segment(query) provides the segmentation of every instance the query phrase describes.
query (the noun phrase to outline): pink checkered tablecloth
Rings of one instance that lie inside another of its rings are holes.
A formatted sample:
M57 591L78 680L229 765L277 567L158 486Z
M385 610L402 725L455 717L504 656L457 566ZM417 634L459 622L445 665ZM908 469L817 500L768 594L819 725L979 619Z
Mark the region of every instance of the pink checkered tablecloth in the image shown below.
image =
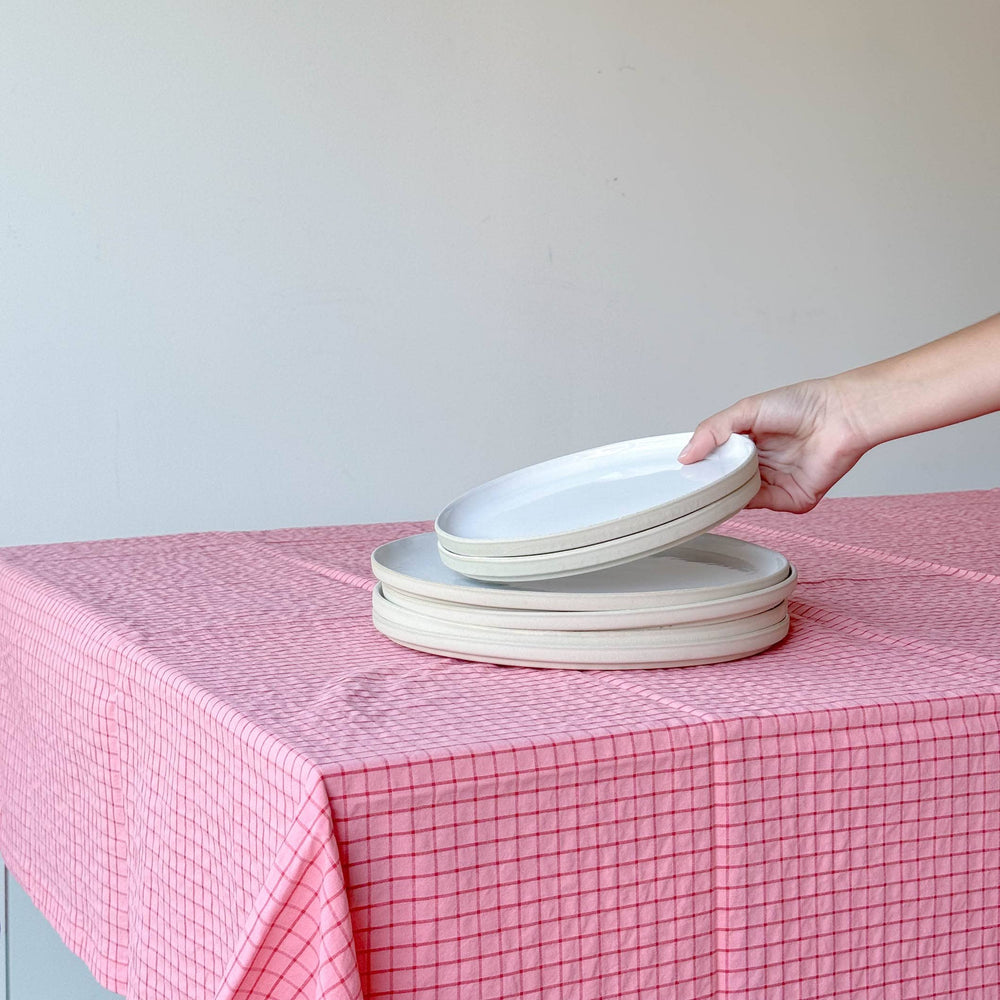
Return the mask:
M807 517L745 511L720 530L781 550L800 568L789 639L759 657L718 666L615 672L503 668L435 657L397 647L371 629L369 554L374 545L428 526L397 524L161 537L0 549L0 853L37 904L105 986L138 1000L263 997L392 1000L633 1000L1000 997L1000 490L897 498L828 500Z

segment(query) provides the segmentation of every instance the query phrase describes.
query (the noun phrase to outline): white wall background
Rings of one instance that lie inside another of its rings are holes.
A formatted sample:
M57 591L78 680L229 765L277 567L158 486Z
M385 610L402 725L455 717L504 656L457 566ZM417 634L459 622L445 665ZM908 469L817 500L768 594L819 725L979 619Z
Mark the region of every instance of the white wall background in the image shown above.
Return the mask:
M532 461L616 439L692 428L699 418L751 391L864 363L950 331L1000 309L1000 5L990 0L465 0L70 2L5 1L0 44L0 544L136 534L429 517L465 487ZM874 494L1000 485L999 417L878 448L842 483L841 492Z

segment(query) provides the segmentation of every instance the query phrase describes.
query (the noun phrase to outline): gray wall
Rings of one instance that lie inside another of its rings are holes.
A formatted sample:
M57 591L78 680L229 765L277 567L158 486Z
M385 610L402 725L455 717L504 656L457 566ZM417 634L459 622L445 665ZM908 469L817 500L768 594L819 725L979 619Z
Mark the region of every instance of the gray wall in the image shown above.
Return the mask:
M752 390L869 362L997 312L1000 217L1000 5L988 0L780 0L421 2L29 2L6 0L0 49L0 544L133 534L428 517L465 487L528 462L616 439L692 428L700 417ZM997 417L879 448L841 486L852 494L997 486Z

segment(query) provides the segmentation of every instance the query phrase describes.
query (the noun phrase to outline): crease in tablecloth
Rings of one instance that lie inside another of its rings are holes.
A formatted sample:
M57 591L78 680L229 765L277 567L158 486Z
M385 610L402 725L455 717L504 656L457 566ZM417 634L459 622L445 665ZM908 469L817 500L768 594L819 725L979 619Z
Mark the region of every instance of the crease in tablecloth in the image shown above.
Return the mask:
M314 769L308 790L255 903L253 915L239 948L228 965L216 1000L254 1000L261 997L311 996L315 998L336 997L345 1000L363 1000L350 912L330 812L330 799L322 774Z
M755 839L773 828L774 817L765 816L759 790L761 781L787 781L782 798L774 799L785 810L802 796L817 796L818 810L811 823L843 824L844 837L859 837L862 827L847 824L862 808L882 809L868 801L879 789L847 780L854 769L893 768L892 775L919 804L922 788L935 792L917 819L895 811L885 822L905 822L909 831L934 822L934 811L963 777L962 767L981 764L968 750L950 758L947 747L970 732L988 754L997 708L995 692L983 689L983 672L962 674L964 667L993 669L998 662L990 656L895 635L844 613L817 607L797 597L792 606L802 634L767 655L734 664L665 671L591 674L585 683L622 691L665 707L676 725L708 734L709 765L715 778L712 789L714 936L713 996L738 996L749 986L760 991L782 988L768 979L790 962L783 953L766 968L753 963L776 955L777 935L755 921L759 912L772 912L775 930L797 927L798 916L768 907L767 894L782 884L784 864L806 865L810 844L825 843L830 831L820 826L800 834L789 827L778 840L785 852L769 858ZM426 764L400 757L373 760L370 774L360 762L316 769L312 758L301 756L296 781L302 796L282 847L293 853L269 867L236 956L229 962L224 989L233 997L248 997L270 983L276 996L354 996L354 980L344 972L353 957L343 923L347 896L336 880L347 880L333 830L349 819L332 811L330 797L348 789L359 804L367 797L372 775L398 773L398 769L427 767L432 781L437 764L453 766L454 752L429 752ZM825 642L817 630L843 636L858 645L874 643L884 654L882 661L902 678L918 677L922 664L933 658L935 695L919 697L901 685L899 698L889 700L864 686L877 682L879 663L863 670L858 662L856 687L839 689L835 677L817 687L830 704L808 710L792 696L784 707L765 683L768 673L792 667L790 650L808 658L822 651ZM855 888L833 882L816 857L803 876L828 905L827 922L851 911L853 892L868 919L877 911L878 879ZM374 583L363 576L362 544L336 577L321 563L280 552L281 558L357 591L369 590ZM960 579L974 588L991 575L920 560L898 563L869 555L868 547L857 545L854 554L892 568ZM328 949L334 960L327 966L288 946L297 934L309 935L326 913L334 922L316 931L320 940L342 941ZM923 739L941 742L933 774L911 774L898 750L918 745ZM823 934L802 940L801 967L817 982L837 973L823 953L805 953L826 945ZM170 680L172 667L154 663L140 646L122 653L130 663L133 652L153 679ZM902 841L903 848L914 850L925 879L941 879L917 841ZM207 711L214 697L188 680L177 689ZM255 723L230 705L215 706L238 731ZM737 681L730 701L711 699L714 682ZM978 852L983 837L972 827L953 834L957 846L965 836ZM245 743L249 751L259 749L258 739L271 735L262 730ZM760 885L746 880L754 871L762 873ZM382 526L381 535L391 535L400 526ZM874 754L896 754L882 765ZM507 752L516 765L518 750L514 745ZM838 871L851 871L848 862L840 859ZM951 670L958 684L947 687ZM470 782L482 780L473 772Z
M913 640L866 624L863 619L840 612L827 611L809 604L810 587L832 582L875 582L882 577L826 577L801 579L788 604L793 623L810 622L888 647L900 647L913 653L946 660L956 666L976 666L1000 669L1000 658L970 652L942 643ZM736 516L716 530L724 534L727 527L740 537L749 536L774 545L780 551L782 541L799 543L821 552L847 555L900 570L993 586L1000 583L1000 575L892 553L872 547L833 541L805 532L772 527L761 523L745 514ZM280 535L281 541L266 540L272 533L261 532L252 537L255 543L279 552L281 557L306 569L369 592L377 584L370 571L365 575L336 567L298 553L279 550L308 544L317 529L285 529L273 534ZM430 529L433 522L404 522L382 527L385 540ZM712 713L695 706L667 699L661 703L697 718L712 718ZM598 672L604 677L614 677L618 672Z
M808 534L743 522L740 526L741 533L766 539L779 549L782 541L802 541L821 551L830 551L854 554L876 561L923 572L994 585L1000 585L1000 575L944 564L930 560L922 560L915 557L895 554L874 548L833 541Z
M60 766L73 768L74 780L90 793L89 806L93 812L102 809L110 836L107 842L79 844L71 860L54 858L46 848L51 838L44 833L60 817L41 814L58 786L52 775L15 801L11 791L0 809L0 851L8 868L73 950L84 959L105 987L123 993L127 979L129 932L127 917L128 881L125 824L122 808L118 721L116 699L118 658L128 639L110 619L24 569L0 562L0 647L0 713L7 715L0 727L0 745L5 763L19 760L31 748L34 736L55 739L61 728L78 736L95 729L93 740L76 747ZM80 702L56 690L57 705L47 712L30 683L37 678L24 677L14 662L25 654L16 648L12 634L30 632L28 609L41 608L50 625L32 637L36 649L45 643L52 658L66 659L69 649L65 635L82 631L85 641L74 660L93 662L100 667L90 678L71 680ZM80 897L70 887L75 877L83 876L89 913L79 914ZM27 731L29 712L38 717L39 724L34 732ZM40 835L34 842L28 840L18 821ZM98 793L102 781L113 791L105 802ZM34 753L31 766L38 766L48 755ZM61 859L72 868L55 873ZM66 806L57 797L53 805Z
M0 612L10 614L19 593L32 595L31 604L87 637L88 647L102 650L109 675L106 679L109 709L99 738L106 755L103 765L108 788L111 841L106 862L86 865L93 873L82 884L90 885L108 872L112 902L99 920L74 919L65 901L54 895L52 885L67 885L69 880L39 881L20 859L25 856L26 830L18 837L6 836L0 848L8 867L71 948L84 959L104 987L131 997L146 997L145 962L136 960L143 943L128 919L130 897L134 895L129 868L134 837L126 819L128 792L123 786L123 765L118 728L128 673L140 666L144 676L181 692L208 715L217 714L251 746L295 772L308 791L280 847L277 863L260 889L243 933L242 943L214 995L221 1000L277 995L319 982L321 996L331 989L348 1000L361 996L351 927L324 779L318 768L237 710L221 702L143 648L141 634L31 573L28 568L0 563L0 590L9 596L0 603ZM297 936L320 945L301 949L289 945ZM11 820L9 809L0 810L0 829ZM11 651L5 643L0 649L4 660L9 660ZM17 726L8 723L3 732L12 738ZM11 682L11 671L4 670L0 685ZM4 640L6 622L0 619L0 643ZM36 847L44 851L47 838L39 837ZM293 920L274 921L277 911ZM4 706L13 709L13 698L4 698Z
M755 864L774 867L784 863L759 853L764 847L744 832L761 826L752 805L743 800L748 787L733 774L733 763L754 755L740 748L778 737L783 730L791 741L799 728L847 742L847 733L855 733L855 753L859 762L874 750L865 737L857 744L858 725L874 734L900 727L900 739L910 740L962 738L977 719L987 728L997 709L996 699L981 690L982 675L975 693L968 687L968 675L954 670L954 688L940 691L948 700L943 709L938 698L918 697L878 703L848 702L803 716L800 704L764 711L752 719L724 710L711 711L683 699L667 697L644 684L646 672L605 672L593 678L600 683L629 691L680 713L690 714L708 727L709 762L715 776L712 788L714 878L712 892L719 902L713 909L714 955L712 996L742 996L747 988L762 993L780 986L768 983L768 963L773 957L780 968L779 941L768 937L767 927L752 926L751 910L755 891L730 878L744 871L743 857L757 851ZM860 618L811 606L806 598L791 601L791 611L796 622L876 644L908 658L930 658L940 666L999 668L998 659L937 643L918 641L869 626ZM877 549L827 542L799 533L769 531L756 533L774 540L793 538L824 550L848 553L925 575L950 577L974 584L997 582L995 575L908 557L897 557ZM813 880L825 897L844 907L852 893L868 911L879 906L878 875L871 886L846 884L818 870L802 876ZM818 982L837 975L835 965L821 953L822 937L803 945L802 968ZM857 828L845 825L843 836L858 837ZM778 911L774 923L779 928L789 917ZM827 923L837 918L830 902ZM855 947L864 948L865 927ZM867 802L868 791L857 791L855 795ZM934 869L927 869L926 879L937 877ZM982 918L982 911L975 911L971 919ZM895 988L891 977L885 987Z

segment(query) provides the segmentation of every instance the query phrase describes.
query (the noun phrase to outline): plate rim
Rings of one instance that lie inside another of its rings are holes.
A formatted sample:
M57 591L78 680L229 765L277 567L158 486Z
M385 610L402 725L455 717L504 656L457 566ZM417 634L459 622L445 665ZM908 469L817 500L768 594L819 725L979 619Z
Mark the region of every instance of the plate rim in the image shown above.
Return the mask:
M526 587L496 585L481 587L463 582L439 582L426 580L389 567L379 560L379 553L391 546L418 538L426 538L435 555L438 551L434 532L421 532L382 543L371 554L372 573L379 582L386 582L397 589L460 603L496 608L528 610L583 611L626 610L643 607L678 606L695 602L689 598L695 597L699 602L744 594L761 587L748 581L697 588L663 588L659 590L625 591L602 590L595 592L534 590ZM779 560L777 568L766 572L763 578L778 582L787 578L791 565L782 553L751 541L728 535L704 532L682 544L697 544L703 540L718 551L736 547L735 558ZM666 595L674 595L673 601L663 602Z
M614 448L668 439L681 439L681 446L692 436L693 430L619 441L559 456L520 468L468 489L446 505L435 518L434 529L445 548L458 555L481 556L518 556L559 552L614 539L644 530L691 513L731 493L733 482L744 483L757 469L757 453L755 444L747 435L733 433L721 447L735 439L743 442L749 453L737 467L718 479L692 490L680 497L614 518L566 531L512 538L477 538L459 535L447 530L442 523L453 510L476 496L535 470Z
M484 644L475 652L468 643L465 649L447 649L414 640L415 629L405 640L407 629L392 635L392 623L385 623L389 628L389 632L380 626L380 617L373 609L372 624L383 636L401 646L442 657L489 664L572 669L637 669L661 667L666 668L725 662L749 657L765 651L784 639L790 631L790 617L787 613L780 621L770 626L728 639L700 644L701 650L694 644L676 646L677 659L664 658L667 647L651 650L661 658L627 660L610 658L600 648L590 651L572 650L575 659L563 657L519 657L515 655L496 655L496 651L489 652ZM636 649L626 651L635 654ZM431 638L426 633L422 638Z
M726 640L769 627L788 615L787 601L782 599L751 615L710 622L693 622L662 626L629 629L577 630L512 629L501 626L485 626L446 622L394 604L384 595L379 584L372 593L373 612L394 624L438 636L443 640L496 642L501 645L533 644L539 648L587 651L597 648L672 648Z
M454 571L484 582L528 582L581 574L612 567L677 546L711 530L741 510L758 491L762 482L756 470L751 478L718 500L680 517L646 529L586 546L554 552L508 557L492 556L466 556L451 552L438 543L440 557L445 565Z
M549 628L560 624L556 631L591 631L668 626L680 624L708 623L750 616L788 598L797 586L797 569L789 563L789 571L783 579L766 587L711 600L662 606L597 610L526 609L489 606L443 600L399 589L380 581L383 596L392 603L399 604L399 598L414 602L414 610L429 607L425 614L432 619L436 609L457 613L458 619L440 615L441 621L456 621L463 624L492 624L489 620L492 615L499 620L493 627L546 629L542 623L547 617L557 619L548 623ZM501 624L505 616L510 620L534 620L540 624ZM486 616L484 621L474 620L477 615Z

